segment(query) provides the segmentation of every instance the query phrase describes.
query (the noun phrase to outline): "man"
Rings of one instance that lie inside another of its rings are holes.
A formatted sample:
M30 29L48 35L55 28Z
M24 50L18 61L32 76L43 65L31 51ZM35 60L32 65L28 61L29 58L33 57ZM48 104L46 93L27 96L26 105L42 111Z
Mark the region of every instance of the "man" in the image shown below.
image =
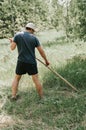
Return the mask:
M43 57L44 60L47 67L49 65L49 61L47 60L46 55L43 49L40 44L38 39L34 36L35 29L35 25L32 23L28 23L26 26L26 30L23 32L18 33L15 35L13 40L11 39L9 39L11 44L10 45L11 50L14 50L16 47L17 45L18 53L18 58L16 68L16 74L12 84L12 99L15 100L17 99L17 94L16 96L18 89L18 85L20 80L22 76L22 75L27 73L32 76L32 79L35 84L37 91L41 99L43 97L43 93L42 86L39 80L38 75L37 63L35 57L35 48L37 48L37 49L42 57Z

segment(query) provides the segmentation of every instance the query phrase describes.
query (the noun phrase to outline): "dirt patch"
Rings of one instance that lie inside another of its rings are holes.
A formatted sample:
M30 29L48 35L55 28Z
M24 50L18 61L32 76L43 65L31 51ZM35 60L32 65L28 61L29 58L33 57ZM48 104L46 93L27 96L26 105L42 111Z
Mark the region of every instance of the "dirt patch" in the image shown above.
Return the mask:
M14 124L14 120L12 119L13 118L7 115L0 115L0 129L4 127L6 127L10 126Z

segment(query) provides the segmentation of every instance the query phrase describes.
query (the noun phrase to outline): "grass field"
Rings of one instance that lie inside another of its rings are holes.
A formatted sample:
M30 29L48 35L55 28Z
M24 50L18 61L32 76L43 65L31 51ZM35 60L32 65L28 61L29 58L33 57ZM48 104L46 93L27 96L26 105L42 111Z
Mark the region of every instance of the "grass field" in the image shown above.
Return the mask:
M68 86L63 82L62 82L52 73L44 66L40 63L38 61L39 75L40 79L43 85L44 94L44 98L43 100L39 100L39 98L37 94L33 83L31 77L27 76L29 75L24 75L21 80L19 86L19 92L20 98L19 100L15 102L11 102L7 97L11 92L11 85L14 75L15 68L17 56L17 50L11 52L10 47L9 49L9 44L2 44L4 43L8 43L8 40L1 40L0 43L2 43L0 46L0 130L86 130L86 80L85 82L86 74L86 66L85 68L86 60L86 44L85 42L76 40L75 42L71 42L67 43L63 38L65 34L61 32L57 33L53 31L50 31L50 35L48 32L40 33L38 37L41 41L47 55L49 60L51 64L50 66L56 71L60 73L62 75L73 84L78 88L79 92L75 92ZM37 57L41 59L40 55L36 52ZM79 57L79 59L75 58L75 60L74 61L74 57ZM51 39L49 38L50 36L51 34Z

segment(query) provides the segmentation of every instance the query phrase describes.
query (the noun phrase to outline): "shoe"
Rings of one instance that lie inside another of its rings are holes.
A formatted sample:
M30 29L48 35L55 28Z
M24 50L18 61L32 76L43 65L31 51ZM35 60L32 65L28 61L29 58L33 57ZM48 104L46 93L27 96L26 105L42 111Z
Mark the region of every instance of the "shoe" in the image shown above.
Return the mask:
M11 100L9 101L15 101L19 99L19 95L16 95L16 97L10 96L7 97Z
M10 100L12 101L16 101L17 99L17 97L11 97Z

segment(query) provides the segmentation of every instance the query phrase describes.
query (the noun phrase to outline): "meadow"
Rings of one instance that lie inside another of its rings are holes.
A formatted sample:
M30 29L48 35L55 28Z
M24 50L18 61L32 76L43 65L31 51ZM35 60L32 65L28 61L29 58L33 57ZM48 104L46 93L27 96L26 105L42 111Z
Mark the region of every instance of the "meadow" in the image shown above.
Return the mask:
M42 32L38 34L38 38L39 38L45 51L50 62L50 67L52 67L54 71L58 72L61 75L65 78L78 89L78 92L72 91L74 90L67 85L67 84L57 77L43 65L39 62L37 60L39 71L39 76L41 81L43 85L44 97L44 99L40 100L36 92L36 90L32 81L31 77L27 75L22 76L22 78L19 85L19 92L20 98L16 102L12 102L7 98L11 93L11 84L14 77L17 57L17 50L11 52L10 47L9 40L5 39L0 40L0 130L86 130L86 42L77 40L76 38L76 41L71 41L71 39L68 43L65 37L64 32L60 31L61 32L55 32L55 30L49 31ZM37 51L36 52L37 57L43 61L41 57Z

